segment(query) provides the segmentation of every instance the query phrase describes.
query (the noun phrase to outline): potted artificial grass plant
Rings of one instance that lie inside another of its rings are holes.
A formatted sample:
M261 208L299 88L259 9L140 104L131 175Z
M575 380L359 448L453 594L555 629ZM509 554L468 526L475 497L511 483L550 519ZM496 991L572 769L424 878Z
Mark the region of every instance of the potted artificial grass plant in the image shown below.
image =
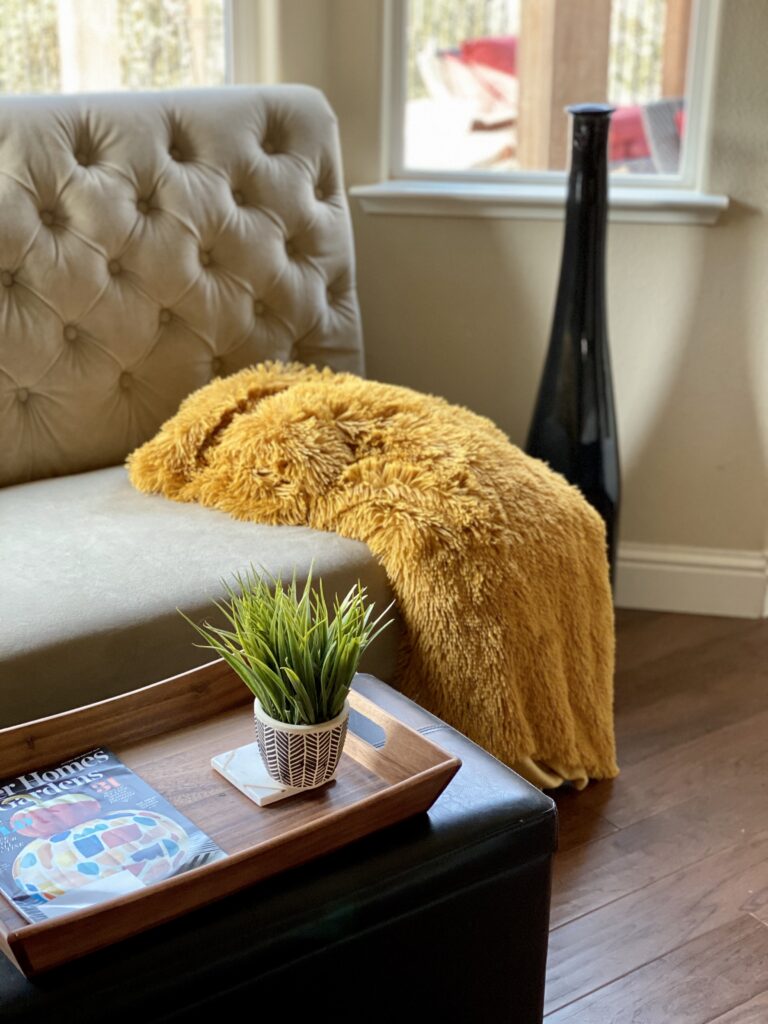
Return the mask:
M331 614L321 584L314 588L311 572L300 594L295 575L287 586L278 578L265 578L252 568L245 575L235 574L237 589L225 583L227 600L215 603L229 626L197 625L184 615L205 641L198 646L212 648L234 670L254 695L254 713L259 751L270 776L285 787L304 789L321 785L333 778L343 749L349 714L348 693L364 650L392 620L381 623L389 608L374 620L366 589L358 582L341 601L335 597Z

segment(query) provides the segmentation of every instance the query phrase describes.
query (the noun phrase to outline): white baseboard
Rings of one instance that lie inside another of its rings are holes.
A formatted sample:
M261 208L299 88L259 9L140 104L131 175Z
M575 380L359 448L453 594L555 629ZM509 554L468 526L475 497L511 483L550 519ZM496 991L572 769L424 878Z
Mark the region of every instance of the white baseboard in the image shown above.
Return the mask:
M616 578L616 606L623 608L681 612L751 618L768 617L768 552L679 547L633 543L620 545Z

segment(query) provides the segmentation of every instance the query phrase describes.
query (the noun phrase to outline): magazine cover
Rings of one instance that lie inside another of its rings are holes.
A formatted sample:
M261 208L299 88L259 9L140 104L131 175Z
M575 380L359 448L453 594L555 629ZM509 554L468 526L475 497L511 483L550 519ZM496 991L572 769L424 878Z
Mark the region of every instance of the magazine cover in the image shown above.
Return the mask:
M97 748L45 770L29 772L0 784L0 890L29 922L42 922L143 888L152 884L227 855L205 834L105 748Z

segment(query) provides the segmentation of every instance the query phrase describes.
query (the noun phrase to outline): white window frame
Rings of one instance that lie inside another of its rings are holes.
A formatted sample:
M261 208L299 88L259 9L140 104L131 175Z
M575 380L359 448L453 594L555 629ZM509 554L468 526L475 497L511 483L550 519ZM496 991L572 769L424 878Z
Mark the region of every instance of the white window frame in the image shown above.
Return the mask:
M246 75L253 74L253 48L248 46L247 41L237 36L235 25L252 29L249 18L248 0L222 0L222 11L224 22L223 42L224 46L224 85L230 85L237 81L238 72ZM132 90L127 86L110 86L108 82L99 81L93 85L79 83L75 88L68 88L65 80L64 87L55 92L32 94L28 95L82 95L89 92L107 92L113 88L128 93ZM58 49L60 61L66 63L80 60L80 46L77 39L79 26L76 19L71 23L75 28L74 38L70 37L71 50L59 35ZM197 88L208 88L216 86L202 85ZM152 87L147 87L146 91L152 91Z
M366 212L372 213L560 219L568 174L564 171L477 172L416 170L405 167L403 150L406 92L407 0L387 0L385 11L383 93L385 109L384 147L389 180L375 185L357 187L350 190ZM611 219L645 222L714 223L728 204L727 196L706 194L705 189L711 122L715 65L720 27L721 0L697 0L693 8L691 32L691 52L686 75L686 96L695 100L688 105L679 174L623 174L609 176Z
M276 0L225 0L227 84L246 84L262 82L272 83L279 80L279 55L277 51L279 13Z

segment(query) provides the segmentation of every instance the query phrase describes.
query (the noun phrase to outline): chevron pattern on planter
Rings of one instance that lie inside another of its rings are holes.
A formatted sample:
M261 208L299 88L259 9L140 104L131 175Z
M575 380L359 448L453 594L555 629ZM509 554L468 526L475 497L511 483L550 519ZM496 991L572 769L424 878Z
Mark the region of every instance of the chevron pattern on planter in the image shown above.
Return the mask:
M348 713L335 725L325 729L326 722L317 727L317 731L278 729L263 721L256 713L254 717L259 750L270 776L282 785L296 789L316 787L330 780L336 771L347 735Z

